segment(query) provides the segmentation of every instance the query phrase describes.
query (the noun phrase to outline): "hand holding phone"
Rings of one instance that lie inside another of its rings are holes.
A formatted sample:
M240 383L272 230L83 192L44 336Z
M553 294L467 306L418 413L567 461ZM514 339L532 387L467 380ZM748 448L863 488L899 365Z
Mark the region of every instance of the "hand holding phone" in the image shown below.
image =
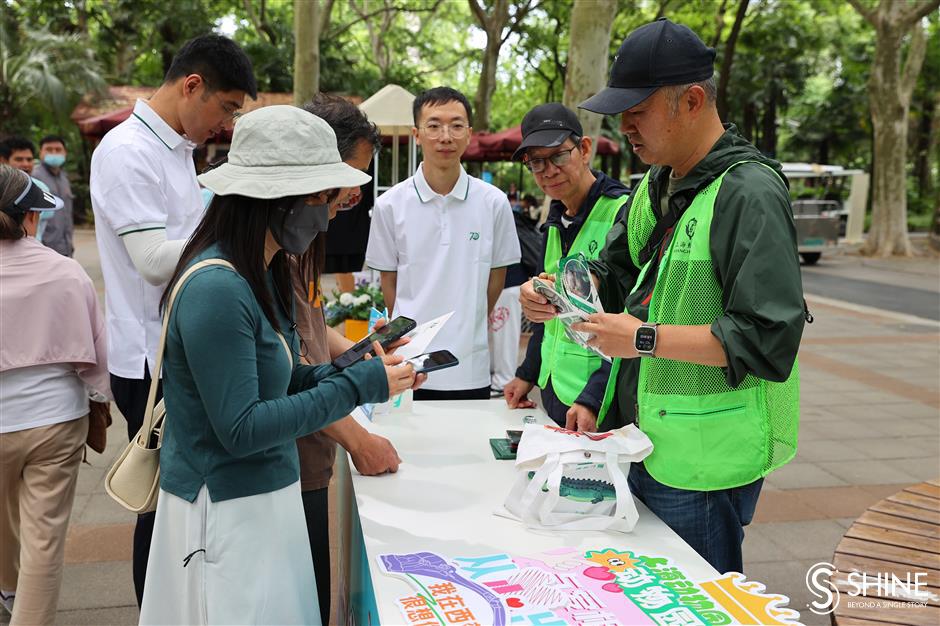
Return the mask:
M344 369L356 363L373 351L372 345L374 341L378 341L384 350L389 346L416 327L416 322L409 318L401 316L371 333L333 360L333 365L339 369Z

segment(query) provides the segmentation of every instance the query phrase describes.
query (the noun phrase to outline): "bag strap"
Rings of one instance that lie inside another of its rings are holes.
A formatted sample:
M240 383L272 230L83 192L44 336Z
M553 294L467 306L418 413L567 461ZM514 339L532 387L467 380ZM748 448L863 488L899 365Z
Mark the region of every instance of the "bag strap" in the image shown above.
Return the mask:
M226 267L237 273L233 264L223 259L208 259L199 262L190 267L180 276L169 296L165 312L163 316L161 334L157 350L154 370L151 374L152 378L144 416L144 422L138 436L138 442L146 448L153 425L153 416L157 391L161 376L163 357L170 316L175 299L185 282L198 270L211 266L219 266ZM275 331L288 356L289 361L293 367L293 355L282 333ZM148 439L141 442L140 437L145 437Z

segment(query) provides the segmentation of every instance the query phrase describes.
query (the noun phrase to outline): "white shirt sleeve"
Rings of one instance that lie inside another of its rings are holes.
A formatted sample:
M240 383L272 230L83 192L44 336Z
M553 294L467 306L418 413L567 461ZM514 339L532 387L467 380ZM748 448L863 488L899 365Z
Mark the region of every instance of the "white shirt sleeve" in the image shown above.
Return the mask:
M496 206L494 208L495 218L494 239L492 251L492 268L505 267L521 261L521 252L511 207L506 196L501 193L499 198L494 200Z
M167 222L168 200L160 182L160 173L146 157L129 145L124 145L111 151L96 170L104 180L95 181L100 192L99 213L117 235L122 235L139 230L145 230L155 228L165 228Z
M143 278L152 285L161 285L167 282L172 276L187 240L166 240L166 228L155 228L148 230L141 230L128 232L120 237L134 266Z
M399 254L395 242L393 206L380 200L374 206L371 222L366 255L366 263L368 267L380 271L397 272L399 264Z

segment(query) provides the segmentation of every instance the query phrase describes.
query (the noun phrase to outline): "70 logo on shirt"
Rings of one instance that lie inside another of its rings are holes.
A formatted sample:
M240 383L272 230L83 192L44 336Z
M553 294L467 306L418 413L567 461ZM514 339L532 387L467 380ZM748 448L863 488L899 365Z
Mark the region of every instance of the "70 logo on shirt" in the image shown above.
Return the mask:
M475 232L471 231L469 236L469 240L471 241L475 241L479 239L480 235L478 232Z

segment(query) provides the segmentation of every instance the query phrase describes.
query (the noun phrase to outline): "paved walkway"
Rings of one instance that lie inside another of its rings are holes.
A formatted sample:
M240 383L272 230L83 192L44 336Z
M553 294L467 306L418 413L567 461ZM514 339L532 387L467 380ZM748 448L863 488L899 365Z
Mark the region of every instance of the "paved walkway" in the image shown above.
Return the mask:
M768 477L754 521L745 538L746 575L767 585L769 591L787 594L808 624L829 624L829 619L815 616L805 609L811 597L803 582L809 565L830 560L843 532L865 508L905 486L940 476L940 323L813 295L809 286L807 299L816 322L807 326L800 355L802 375L802 418L799 452L796 460ZM105 455L90 453L89 464L82 466L66 552L66 564L58 617L59 624L135 624L137 613L131 582L130 555L133 516L114 504L104 491L102 480L107 467L125 444L124 419L116 416ZM869 282L875 291L886 285L940 293L940 268L936 260L868 260L847 254L824 259L812 272ZM77 257L100 287L101 277L92 232L80 231L76 235Z

